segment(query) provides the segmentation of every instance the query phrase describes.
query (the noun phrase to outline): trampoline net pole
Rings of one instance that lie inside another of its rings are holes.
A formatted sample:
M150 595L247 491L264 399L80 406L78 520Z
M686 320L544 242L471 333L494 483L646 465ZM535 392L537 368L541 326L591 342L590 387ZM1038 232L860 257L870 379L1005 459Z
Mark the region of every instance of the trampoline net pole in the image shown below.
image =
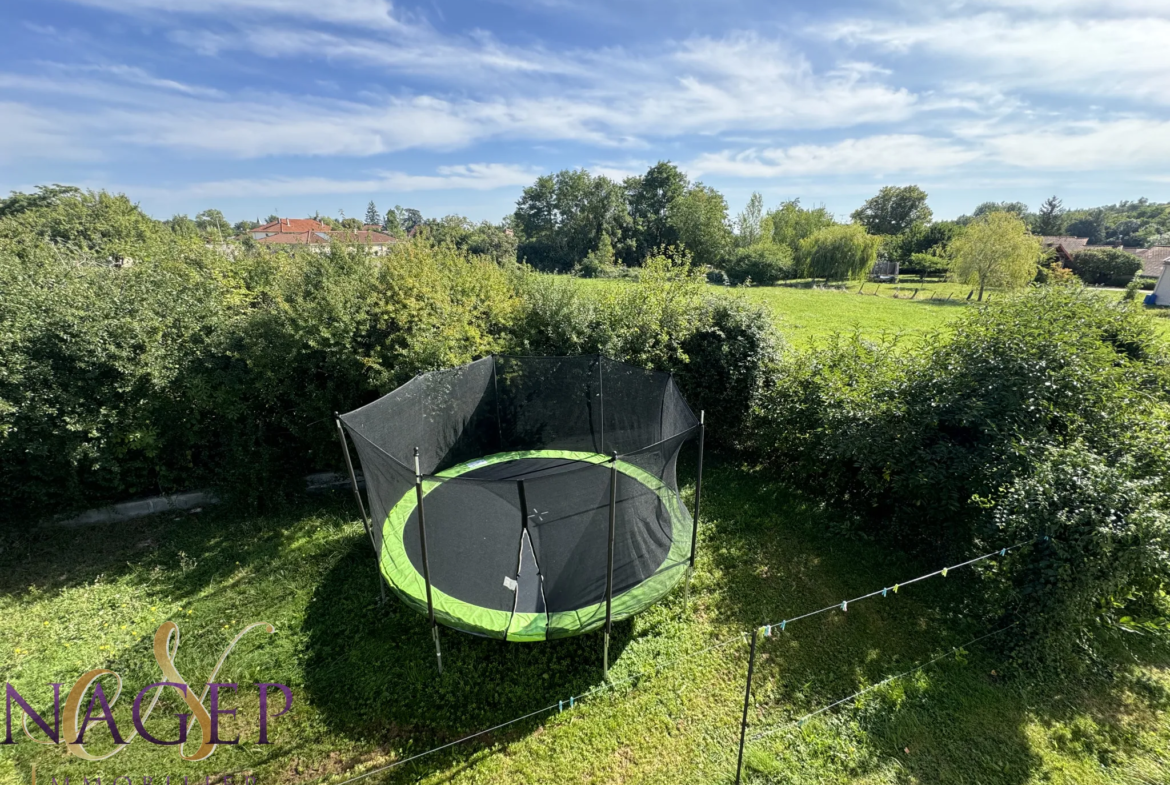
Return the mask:
M421 555L422 559L428 611L428 615L432 628L432 636L435 643L438 668L440 675L442 671L442 665L437 624L435 618L428 558L424 510L424 492L420 464L420 452L417 445L414 449L414 465L416 481L416 493Z
M603 661L603 675L608 680L608 656L612 622L613 567L614 559L618 473L617 468L617 454L615 450L611 457L610 496L606 588L606 612Z
M344 429L338 413L334 412L335 420L343 453L351 482L351 487L360 510L363 524L373 547L376 563L376 578L378 582L381 602L384 604L386 600L384 584L381 575L381 565L377 545L374 539L372 521L369 517L361 497L346 438Z
M697 537L701 500L705 431L705 411L700 411L700 418L697 471L695 497L692 528L692 538L690 560L690 570L694 568L697 550Z

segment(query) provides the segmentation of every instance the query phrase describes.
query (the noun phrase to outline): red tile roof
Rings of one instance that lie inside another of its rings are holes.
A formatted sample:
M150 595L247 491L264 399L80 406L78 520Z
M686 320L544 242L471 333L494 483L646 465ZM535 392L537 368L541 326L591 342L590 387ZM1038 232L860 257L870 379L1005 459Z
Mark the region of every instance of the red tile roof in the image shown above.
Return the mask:
M397 242L396 238L380 232L370 231L344 231L330 232L324 237L316 231L286 232L274 234L255 240L261 244L327 244L334 241L349 244L364 244L375 245L388 244Z
M322 237L315 231L308 231L294 232L286 231L284 232L270 235L256 240L257 243L266 244L328 244L330 240Z
M283 218L249 230L253 232L296 233L300 232L313 231L327 232L331 231L329 226L313 219Z

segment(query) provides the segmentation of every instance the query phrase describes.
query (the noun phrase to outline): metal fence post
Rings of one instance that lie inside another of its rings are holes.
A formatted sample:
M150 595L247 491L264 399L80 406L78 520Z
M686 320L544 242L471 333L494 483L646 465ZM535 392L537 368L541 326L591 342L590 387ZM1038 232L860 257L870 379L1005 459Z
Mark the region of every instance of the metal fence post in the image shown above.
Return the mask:
M752 632L743 710L736 776L735 781L736 785L741 785L742 770L750 701L752 680L759 628L755 628Z

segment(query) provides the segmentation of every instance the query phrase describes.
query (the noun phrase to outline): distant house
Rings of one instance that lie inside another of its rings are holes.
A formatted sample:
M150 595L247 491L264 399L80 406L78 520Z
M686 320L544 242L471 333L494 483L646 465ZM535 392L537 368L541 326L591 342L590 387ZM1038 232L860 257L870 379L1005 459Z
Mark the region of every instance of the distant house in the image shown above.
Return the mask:
M1162 275L1164 266L1170 262L1170 246L1155 246L1147 249L1124 249L1137 255L1143 261L1143 268L1140 274L1144 277L1151 278L1157 278Z
M1071 262L1073 255L1087 247L1088 238L1083 238L1068 236L1041 236L1041 240L1045 248L1054 251L1061 262L1066 266Z
M1075 254L1081 251L1088 250L1120 249L1137 257L1142 262L1142 268L1139 274L1143 277L1158 278L1162 273L1164 263L1170 258L1170 246L1157 246L1150 248L1141 248L1120 246L1088 245L1088 238L1064 236L1041 236L1044 247L1053 251L1064 265L1068 266Z
M362 245L368 247L373 254L382 255L399 240L375 229L351 230L334 230L327 225L313 219L292 219L282 218L250 230L251 237L260 245L271 246L306 246L323 251L331 244L337 242L349 245Z

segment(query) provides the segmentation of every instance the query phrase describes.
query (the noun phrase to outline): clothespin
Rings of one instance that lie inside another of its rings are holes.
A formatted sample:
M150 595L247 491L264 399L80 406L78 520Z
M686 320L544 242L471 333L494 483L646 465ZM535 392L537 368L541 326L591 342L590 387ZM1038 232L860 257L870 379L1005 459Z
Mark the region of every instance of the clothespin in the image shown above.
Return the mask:
M764 628L764 636L767 637L771 637L771 625L766 625Z
M560 700L558 703L558 713L563 712L563 705L564 701Z
M887 592L888 590L887 588L883 588L881 593L883 598L887 596Z
M941 575L945 578L947 576L948 572L948 568L944 567L941 571Z
M786 620L782 620L780 627L781 631L784 631L786 627Z
M848 602L844 600L841 604L841 609L843 612L847 612L847 606Z
M894 584L893 589L894 593L897 594L899 590L899 584Z
M570 708L573 708L575 701L575 696L571 696L570 699Z
M1006 548L1002 548L1004 549L1001 549L1000 556L1002 557L1006 555Z

